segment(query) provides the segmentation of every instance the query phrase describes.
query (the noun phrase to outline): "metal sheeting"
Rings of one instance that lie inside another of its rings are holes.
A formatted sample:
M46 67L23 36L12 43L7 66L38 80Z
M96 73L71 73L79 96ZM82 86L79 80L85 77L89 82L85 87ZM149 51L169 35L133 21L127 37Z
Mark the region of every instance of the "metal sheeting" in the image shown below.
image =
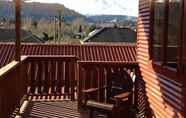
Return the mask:
M116 45L108 43L104 43L102 44L78 44L74 45L70 44L63 44L59 45L49 44L23 44L22 47L22 55L76 55L80 60L81 61L92 61L97 62L95 61L111 62L121 62L132 63L136 63L136 46L133 44L120 44ZM14 58L15 52L15 48L14 44L0 44L0 67L1 67L7 64L13 60Z
M183 116L184 103L183 102L183 86L180 82L173 80L174 79L166 76L168 75L162 75L162 73L159 73L151 63L149 63L150 55L149 48L149 41L152 40L150 36L150 32L151 22L150 23L151 18L150 16L151 10L150 6L152 1L146 0L140 0L139 8L138 27L138 38L137 53L137 57L142 75L145 82L145 86L146 94L147 95L150 108L149 109L149 114L154 115L149 117L164 118L182 118ZM138 97L138 101L142 101L140 97ZM141 108L143 108L142 104L141 103ZM164 70L165 68L160 67ZM139 104L142 102L138 102ZM171 73L168 74L171 75Z

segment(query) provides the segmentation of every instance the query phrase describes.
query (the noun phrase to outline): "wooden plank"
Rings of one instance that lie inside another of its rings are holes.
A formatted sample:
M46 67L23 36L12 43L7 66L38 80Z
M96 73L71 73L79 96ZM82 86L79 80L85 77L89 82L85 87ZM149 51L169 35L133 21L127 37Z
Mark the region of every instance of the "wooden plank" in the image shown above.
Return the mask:
M76 65L74 64L77 62L71 62L71 73L70 71L71 75L70 73L71 77L70 79L71 93L71 100L74 101L75 99L75 79L76 71L75 73L76 69Z
M185 28L186 22L186 1L183 0L183 4L182 2L183 6L182 4L183 10L182 9L183 13L183 17L182 15L183 18L182 21L183 19L182 27L183 25L182 30L182 43L181 50L182 48L181 53L182 57L181 66L182 64L181 74L182 78L180 79L184 80L183 92L184 100L183 99L184 105L184 112L183 110L184 114L184 117L186 117L186 78L185 80L186 76L186 52L185 54L186 46L186 26Z
M38 94L41 94L42 80L42 70L43 70L42 66L42 62L37 62L38 64L38 76L36 78L36 82L38 89Z
M79 111L77 107L77 102L75 101L30 101L27 106L25 110L22 115L26 118L31 117L39 117L43 118L47 117L52 118L56 117L65 118L88 118L88 111Z
M71 68L70 69L70 65L69 61L66 61L65 64L65 88L64 89L65 93L69 93L69 91L70 83L69 85L70 79L70 74L72 73L69 73ZM66 99L66 96L65 97Z
M55 88L56 74L56 61L51 61L51 67L50 65L51 69L50 72L51 70L51 79L50 77L51 81L51 94L54 95L56 94Z
M45 75L44 82L44 92L43 90L44 93L42 94L48 94L49 90L49 65L47 61L44 61L45 74L43 75Z
M5 75L14 69L21 64L25 62L28 58L27 56L22 56L21 61L22 62L13 61L5 66L1 68L0 69L0 79L4 77L2 76Z
M21 0L16 0L15 3L15 8L16 14L15 15L16 19L15 17L16 23L15 22L16 37L16 43L15 41L16 46L16 50L15 59L17 61L21 61Z
M106 93L106 101L109 102L110 101L111 91L111 83L112 85L111 80L111 74L112 76L111 68L108 68L107 66L107 74L106 72L107 77L106 80L107 78L106 83L107 88Z
M40 61L75 61L79 59L75 56L73 55L64 55L66 56L54 55L50 56L46 55L31 55L28 57L28 61L35 61L33 60Z
M114 96L114 98L118 99L122 99L128 97L129 97L130 92L126 92L122 93L118 95Z
M31 86L30 90L30 94L34 94L35 92L35 69L36 65L35 67L35 62L31 62L31 79L30 88Z
M78 102L78 107L79 109L82 105L82 91L83 87L82 89L83 85L83 78L84 80L83 75L83 69L81 63L78 63L78 68L77 66L78 70L77 68L77 75L78 73L77 77L78 75L77 82L77 88Z
M63 79L64 75L63 70L63 61L59 61L57 65L57 94L61 95L60 94L62 93Z
M16 67L19 63L20 62L14 61L5 66L1 68L0 69L0 78L4 78L2 77L7 74L8 72L9 74L9 70L10 71Z
M102 66L100 66L100 71L99 69L100 73L100 87L103 88L105 85L105 76L104 67ZM105 98L105 94L104 91L105 89L100 89L100 101L103 102Z
M49 99L51 99L53 94L52 93L52 81L53 77L52 72L53 68L52 67L52 61L50 60L49 59L47 67L48 69L48 79L47 84L48 82L48 86L49 92L48 90Z

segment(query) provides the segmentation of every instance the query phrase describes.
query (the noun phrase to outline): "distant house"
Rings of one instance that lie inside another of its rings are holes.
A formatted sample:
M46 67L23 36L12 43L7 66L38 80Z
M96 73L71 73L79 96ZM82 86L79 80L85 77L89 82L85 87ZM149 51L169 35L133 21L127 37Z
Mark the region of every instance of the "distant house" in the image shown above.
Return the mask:
M73 34L73 38L78 39L84 38L86 35L86 33L84 32L78 32Z
M44 40L40 38L35 35L34 36L31 32L23 30L22 30L21 35L21 41L25 43L42 43L46 42ZM0 42L15 42L15 29L4 29L0 28Z
M111 27L104 27L106 28L97 29L90 33L88 37L84 39L84 42L127 42L131 43L136 42L136 38L137 36L135 31L129 28L125 28Z

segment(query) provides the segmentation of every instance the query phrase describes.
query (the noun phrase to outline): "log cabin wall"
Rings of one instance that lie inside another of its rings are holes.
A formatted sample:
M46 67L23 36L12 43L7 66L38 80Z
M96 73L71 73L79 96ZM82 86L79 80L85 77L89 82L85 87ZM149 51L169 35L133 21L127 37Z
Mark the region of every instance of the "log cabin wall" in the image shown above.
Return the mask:
M150 54L151 50L151 48L152 34L151 36L152 31L151 27L153 23L151 19L153 15L151 14L153 10L152 1L154 0L139 0L139 11L137 33L138 38L137 41L137 60L138 60L143 79L145 82L146 92L148 99L149 104L150 102L150 111L152 115L152 117L159 118L180 118L184 117L184 113L183 96L183 87L182 82L180 82L178 77L175 78L177 79L170 78L165 75L158 73L152 63ZM163 72L163 70L161 67L160 70L161 68ZM171 72L170 75L172 74Z

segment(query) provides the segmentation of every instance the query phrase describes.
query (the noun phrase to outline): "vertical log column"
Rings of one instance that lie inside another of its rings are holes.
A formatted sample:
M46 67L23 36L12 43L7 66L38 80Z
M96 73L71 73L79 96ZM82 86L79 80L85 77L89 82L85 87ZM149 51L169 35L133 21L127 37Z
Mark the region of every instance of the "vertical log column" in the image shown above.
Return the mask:
M21 39L20 41L21 35L21 30L20 32L21 28L21 0L15 0L15 12L16 10L15 16L16 20L15 18L16 22L15 24L16 34L16 40L15 45L16 43L16 49L15 60L17 61L21 61ZM18 80L22 80L21 79L21 71L19 66L16 76L18 79ZM19 103L18 105L19 109L21 105ZM15 83L19 85L19 82L19 81ZM18 100L19 98L21 96L18 96ZM19 92L18 90L17 92Z
M184 101L183 99L184 104L184 108L183 113L184 111L184 117L186 118L186 78L185 80L186 76L186 52L185 54L186 46L186 26L185 28L186 22L186 1L184 0L183 1L183 10L181 11L183 11L182 15L183 13L182 18L183 16L182 21L183 19L182 25L183 23L182 27L183 25L182 32L182 40L184 40L180 43L182 43L182 51L180 51L182 54L182 59L181 63L182 61L182 65L181 72L182 70L181 75L182 77L181 78L183 81L183 91Z
M15 8L16 14L15 16L16 20L15 26L16 32L16 43L15 41L16 47L16 52L15 59L16 61L20 61L21 57L21 0L16 0L15 2L16 8L15 6L16 10Z

